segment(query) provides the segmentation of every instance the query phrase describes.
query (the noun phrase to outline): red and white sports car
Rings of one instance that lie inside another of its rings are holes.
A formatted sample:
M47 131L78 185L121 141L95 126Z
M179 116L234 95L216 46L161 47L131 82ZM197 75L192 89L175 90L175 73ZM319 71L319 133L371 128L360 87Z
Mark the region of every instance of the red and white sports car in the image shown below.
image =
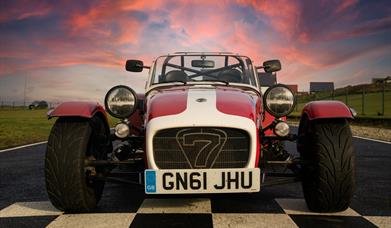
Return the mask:
M295 108L295 96L289 88L281 84L272 85L263 94L257 72L261 69L271 74L281 69L280 60L265 61L262 66L255 66L248 57L230 53L176 53L156 58L150 67L137 60L127 60L125 69L132 72L140 72L145 68L150 70L144 94L137 94L130 87L119 85L109 90L105 98L105 109L97 103L71 102L63 103L49 113L49 117L58 117L49 137L45 162L45 176L48 195L54 206L61 210L75 212L92 211L100 199L105 181L121 181L144 185L146 194L182 194L259 192L262 186L301 181L307 205L311 210L320 212L341 211L348 207L354 191L354 157L349 120L353 118L352 111L343 103L336 101L326 101L310 102L303 108L298 133L293 135L285 117ZM296 142L300 155L296 157L283 148L286 140ZM110 131L106 112L121 121ZM273 177L279 177L278 181L273 181Z

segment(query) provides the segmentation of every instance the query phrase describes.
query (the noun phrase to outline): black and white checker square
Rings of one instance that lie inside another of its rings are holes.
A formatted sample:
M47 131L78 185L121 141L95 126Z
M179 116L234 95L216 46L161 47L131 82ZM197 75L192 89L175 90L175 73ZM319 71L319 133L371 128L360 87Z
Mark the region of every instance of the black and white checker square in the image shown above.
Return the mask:
M350 208L342 212L321 214L308 211L303 199L282 198L266 201L248 201L225 198L145 198L136 211L131 209L127 212L123 210L119 212L103 212L84 214L64 214L53 207L48 201L34 202L23 202L15 203L5 208L0 211L0 227L69 227L73 228L80 227L183 227L189 228L194 227L308 227L391 227L391 216L363 216Z

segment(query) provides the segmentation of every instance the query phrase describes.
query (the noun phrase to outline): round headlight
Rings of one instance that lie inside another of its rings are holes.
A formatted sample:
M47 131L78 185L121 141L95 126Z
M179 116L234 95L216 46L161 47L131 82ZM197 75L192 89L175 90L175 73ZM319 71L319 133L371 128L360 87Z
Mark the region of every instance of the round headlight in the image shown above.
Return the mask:
M264 104L267 111L272 115L278 118L287 115L293 111L295 104L295 97L293 93L287 86L279 84L278 84L271 87L265 92L264 97Z
M285 122L281 121L282 122L278 122L275 126L274 129L274 133L277 135L281 137L284 137L288 135L290 131L289 125Z
M109 114L117 118L126 118L133 114L137 107L137 100L136 93L132 89L128 87L123 85L119 85L114 87L109 90L105 97L105 107Z
M129 135L130 131L129 126L125 123L119 123L115 126L114 130L115 129L114 131L116 136L120 138L125 138Z

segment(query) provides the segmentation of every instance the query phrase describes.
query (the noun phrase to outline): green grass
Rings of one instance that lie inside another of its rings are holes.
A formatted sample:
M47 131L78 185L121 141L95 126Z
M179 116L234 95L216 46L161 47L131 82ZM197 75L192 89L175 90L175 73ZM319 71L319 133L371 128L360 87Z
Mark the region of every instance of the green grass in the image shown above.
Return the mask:
M56 118L49 120L47 118L47 109L35 110L30 110L19 108L12 109L6 108L0 108L0 149L8 148L16 146L23 145L36 142L45 141L47 140L52 126L54 123ZM109 117L110 126L114 126L118 121L119 120L112 117Z
M55 120L48 120L46 114L48 110L37 110L15 109L0 109L0 149L31 143L47 140L51 127Z
M377 114L382 113L382 92L368 93L365 94L364 105L365 103L364 109L364 113L362 113L362 94L349 94L347 102L348 106L353 108L356 110L360 117L379 118L391 118L391 91L386 91L384 97L385 101L384 102L385 105L384 116L379 115ZM297 106L292 114L294 116L300 115L302 109L307 102L311 101L310 96L305 98L298 98ZM334 100L338 100L346 103L346 96L342 95L338 96L334 96ZM321 96L314 98L317 100L330 100L333 98L329 96Z

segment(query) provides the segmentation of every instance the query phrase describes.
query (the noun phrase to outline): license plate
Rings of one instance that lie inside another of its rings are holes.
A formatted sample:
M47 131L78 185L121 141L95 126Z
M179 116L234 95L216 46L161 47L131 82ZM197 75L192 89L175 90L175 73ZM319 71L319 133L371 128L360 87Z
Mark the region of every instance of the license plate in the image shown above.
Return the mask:
M218 193L241 192L258 192L260 188L260 172L259 168L254 168L250 169L202 169L164 170L145 170L145 192L148 194L176 194L199 193Z

